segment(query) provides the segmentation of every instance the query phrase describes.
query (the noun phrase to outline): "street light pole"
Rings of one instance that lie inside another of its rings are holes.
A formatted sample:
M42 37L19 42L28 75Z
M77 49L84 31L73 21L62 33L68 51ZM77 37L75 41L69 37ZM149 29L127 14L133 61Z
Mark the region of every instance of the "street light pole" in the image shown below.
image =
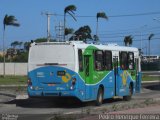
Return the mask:
M142 30L146 27L148 26L146 25L144 25L140 27L141 31L140 29L140 37L141 35L140 43L140 47L142 51L142 43L143 45L142 38L142 33L143 31Z
M5 32L3 30L3 77L5 77L5 60L6 62L5 57L5 41L4 40Z

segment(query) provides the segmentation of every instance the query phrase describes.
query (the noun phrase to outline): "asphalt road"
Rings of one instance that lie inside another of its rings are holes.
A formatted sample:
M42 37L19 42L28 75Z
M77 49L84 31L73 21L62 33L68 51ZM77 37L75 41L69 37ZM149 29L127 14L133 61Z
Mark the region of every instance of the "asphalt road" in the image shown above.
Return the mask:
M142 100L146 99L150 99L155 98L160 99L160 84L158 83L150 83L146 84L141 85L144 87L141 92L140 94L137 94L133 96L132 100L128 102L124 101L120 98L116 99L108 99L104 101L104 104L99 107L95 106L94 102L81 103L80 101L75 100L73 101L69 99L58 100L50 99L20 99L16 100L13 96L0 95L0 119L4 117L4 118L10 115L10 117L17 117L18 114L18 120L29 120L27 119L33 120L31 119L38 120L51 120L56 117L54 116L59 114L70 115L76 114L77 117L79 113L80 114L86 114L88 110L89 112L94 111L95 113L93 114L98 114L102 108L105 108L112 107L117 104L125 104L127 105L133 102ZM159 75L160 73L159 71L155 72L156 71L152 72L146 72L142 74L156 75Z
M130 104L128 103L133 102L136 100L143 100L149 98L160 98L160 90L155 89L151 89L155 87L151 87L150 89L142 89L141 93L134 96L133 97L131 101L127 103L120 98L116 99L109 99L105 100L103 105L99 107L95 106L94 103L95 102L82 103L79 101L75 101L77 100L72 101L69 99L57 100L59 101L52 99L20 99L18 100L10 98L10 100L9 99L9 95L6 99L10 101L4 102L6 101L0 101L0 112L2 116L9 115L19 115L19 119L27 120L31 118L35 120L46 120L44 119L48 120L53 117L54 114L63 114L67 115L72 114L80 114L85 113L85 115L88 110L93 110L97 112L95 113L98 113L97 110L102 108L106 108L110 106L112 106L116 104ZM1 95L0 98L5 97L7 96Z

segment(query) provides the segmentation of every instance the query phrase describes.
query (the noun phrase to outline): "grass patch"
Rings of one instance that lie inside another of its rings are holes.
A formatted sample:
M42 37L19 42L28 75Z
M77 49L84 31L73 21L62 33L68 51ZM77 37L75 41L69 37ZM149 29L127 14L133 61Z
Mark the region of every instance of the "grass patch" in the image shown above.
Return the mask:
M142 81L149 81L160 80L160 76L152 76L146 75L142 75Z
M4 76L6 77L0 76L0 85L13 85L11 84L16 85L23 85L27 84L27 76Z

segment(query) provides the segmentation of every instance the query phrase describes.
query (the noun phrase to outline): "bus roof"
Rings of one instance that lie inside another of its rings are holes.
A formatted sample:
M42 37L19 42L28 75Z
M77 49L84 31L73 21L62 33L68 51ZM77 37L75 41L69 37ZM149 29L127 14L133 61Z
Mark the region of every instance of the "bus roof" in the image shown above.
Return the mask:
M64 42L46 42L36 43L32 43L31 47L32 46L37 45L72 45L76 47L76 48L83 49L87 48L89 46L93 46L99 49L104 50L120 51L129 51L138 52L138 48L134 47L120 46L116 44L92 44L94 43L89 44L85 43L82 41L68 41Z

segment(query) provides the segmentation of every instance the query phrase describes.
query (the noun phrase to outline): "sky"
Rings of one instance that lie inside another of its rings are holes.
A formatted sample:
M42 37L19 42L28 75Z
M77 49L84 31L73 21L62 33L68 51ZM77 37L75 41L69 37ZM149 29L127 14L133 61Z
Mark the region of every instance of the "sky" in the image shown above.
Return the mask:
M11 42L16 41L20 41L24 42L47 36L47 16L40 14L43 12L47 12L52 13L56 15L51 16L51 25L50 23L51 30L51 34L54 38L56 34L55 31L55 26L59 26L59 22L63 23L63 16L58 16L63 14L64 8L69 5L74 5L78 8L75 12L77 22L72 19L69 15L67 18L66 26L75 30L82 26L89 25L92 31L93 36L96 32L96 16L97 12L105 12L109 19L107 20L103 19L99 19L99 25L98 34L101 42L106 43L116 43L120 45L124 45L123 44L124 37L128 35L132 35L133 39L133 46L138 48L142 48L144 54L148 54L148 38L153 32L154 36L151 41L151 54L155 54L160 55L160 9L159 4L160 6L160 0L0 0L0 49L2 48L3 30L3 19L6 14L10 15L14 15L20 24L20 27L7 26L5 34L5 43L7 47L10 47ZM79 17L81 16L87 16L85 17Z

